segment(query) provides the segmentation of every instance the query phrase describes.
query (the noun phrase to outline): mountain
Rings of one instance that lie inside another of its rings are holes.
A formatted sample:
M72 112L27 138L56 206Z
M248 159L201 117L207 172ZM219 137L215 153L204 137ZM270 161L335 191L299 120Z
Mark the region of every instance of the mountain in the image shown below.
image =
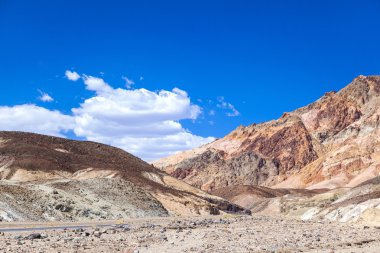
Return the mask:
M358 76L349 85L338 92L328 92L323 97L311 104L291 112L284 113L281 118L260 124L253 124L247 127L241 126L223 138L197 148L155 161L154 165L173 176L205 191L214 192L227 187L246 186L263 186L272 188L333 189L343 187L354 187L380 174L380 76Z
M119 219L123 218L157 216L216 214L227 212L243 212L243 209L219 197L213 196L191 186L160 171L143 161L120 149L98 143L83 141L75 141L61 138L21 132L0 132L0 220L11 221L23 221L84 220Z

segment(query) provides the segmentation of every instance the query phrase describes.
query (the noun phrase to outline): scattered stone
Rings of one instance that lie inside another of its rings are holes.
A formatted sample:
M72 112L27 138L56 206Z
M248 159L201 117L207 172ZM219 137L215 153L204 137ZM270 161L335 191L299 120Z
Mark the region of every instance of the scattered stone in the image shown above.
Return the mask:
M33 233L29 235L25 238L31 240L37 239L41 239L42 238L40 233Z
M55 209L60 211L63 212L70 212L72 209L72 207L62 204L59 204L55 206Z
M99 237L103 234L99 231L94 231L94 236Z

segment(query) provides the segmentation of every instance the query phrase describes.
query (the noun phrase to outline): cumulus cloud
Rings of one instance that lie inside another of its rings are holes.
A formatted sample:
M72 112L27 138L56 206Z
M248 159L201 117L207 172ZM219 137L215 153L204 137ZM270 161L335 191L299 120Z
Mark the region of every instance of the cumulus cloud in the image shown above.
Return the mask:
M40 94L41 94L38 99L43 102L53 102L54 100L50 95L46 93L39 90Z
M221 96L217 98L218 103L217 106L218 107L222 109L228 110L229 111L225 114L229 117L235 117L240 115L240 112L230 103L226 102L224 97L222 96Z
M88 89L96 92L96 96L87 99L77 108L72 109L75 120L75 124L74 133L78 136L83 137L89 140L105 143L122 148L146 160L152 160L175 153L175 152L195 147L211 141L215 138L205 138L191 134L190 132L183 128L179 121L183 119L195 119L201 114L201 107L192 104L187 93L179 88L175 88L171 91L164 90L156 92L150 91L146 89L140 89L128 90L119 88L114 89L102 79L94 77L87 77L83 78L87 88Z
M130 89L135 83L135 82L127 77L123 76L122 78L125 82L125 84L126 88ZM142 80L141 78L140 80Z
M118 138L111 136L102 136L98 135L89 137L88 139L94 141L104 143L121 148L147 161L151 161L174 154L179 151L191 149L212 141L216 139L212 137L205 138L190 133L183 129L178 129L177 131L170 134L161 133L154 136L151 135L146 137L142 135L138 136L128 135L122 135Z
M11 107L5 106L0 106L0 114L1 130L14 131L19 131L32 132L50 135L63 137L65 132L69 131L75 127L75 122L72 116L65 115L58 111L54 111L50 110L31 104L27 104L23 105L19 105Z
M73 72L69 70L66 70L65 75L67 79L73 81L77 81L80 77L80 75L76 72L75 71Z
M93 96L83 101L77 108L73 108L71 115L66 115L58 111L51 110L31 104L20 105L11 107L0 106L0 130L14 130L31 132L64 137L67 131L72 131L78 137L119 147L145 160L150 161L173 154L179 151L193 148L214 140L213 136L205 138L193 134L182 126L180 121L186 119L196 120L202 111L200 107L191 103L189 95L184 91L178 88L172 90L150 91L146 89L128 89L114 88L101 78L81 74L86 89L94 92ZM69 80L74 80L73 76L69 77L66 73ZM45 93L41 93L41 100Z

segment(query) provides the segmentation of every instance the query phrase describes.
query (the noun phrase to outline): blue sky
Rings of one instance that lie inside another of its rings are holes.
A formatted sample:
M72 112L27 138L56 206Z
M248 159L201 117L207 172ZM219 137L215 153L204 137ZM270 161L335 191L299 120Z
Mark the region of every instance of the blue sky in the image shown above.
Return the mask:
M197 137L222 137L241 124L247 125L277 118L284 112L292 110L316 100L326 92L342 88L358 75L380 74L380 34L379 1L213 1L140 1L37 1L0 0L0 28L1 32L0 63L1 82L0 105L10 115L3 119L18 123L0 126L4 130L28 130L39 129L39 124L53 120L61 121L61 116L73 116L73 109L78 108L87 100L101 97L98 90L89 88L90 76L100 78L111 87L136 92L127 94L122 98L137 103L151 103L151 100L135 101L138 90L146 89L152 99L161 99L157 92L163 90L177 97L166 106L175 106L180 103L178 112L165 113L164 121L179 131L186 131ZM146 147L160 143L166 139L160 139L153 143L148 141L144 148L125 146L94 135L112 131L113 127L105 126L102 130L87 129L91 134L82 132L73 126L61 128L53 129L42 128L39 132L57 135L57 131L71 138L96 140L117 145L126 149L140 149L134 153L148 160L197 145L209 139L185 140L186 145L168 145L166 154ZM22 108L31 119L24 121L15 112L15 106L34 104L36 108ZM60 113L57 119L44 114L34 117L33 111L42 108ZM66 70L79 73L81 79L71 82L65 75ZM116 121L131 124L130 114L123 112ZM54 101L40 101L42 93L47 93ZM113 138L127 137L129 132L125 129ZM140 113L139 122L145 122L143 116L157 111ZM126 89L126 82L124 76L135 83ZM173 92L174 87L188 93ZM195 113L192 106L196 106L201 110ZM138 104L117 104L126 107ZM102 120L109 119L109 115L102 115ZM82 110L81 118L89 112ZM142 143L145 139L140 137L137 142Z

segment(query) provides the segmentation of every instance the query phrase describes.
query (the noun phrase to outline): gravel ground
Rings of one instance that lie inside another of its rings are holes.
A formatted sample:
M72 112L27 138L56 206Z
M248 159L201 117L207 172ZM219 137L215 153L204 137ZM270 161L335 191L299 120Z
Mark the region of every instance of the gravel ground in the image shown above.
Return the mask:
M21 232L5 232L0 234L0 252L126 252L137 253L152 252L156 253L165 252L284 252L380 252L380 227L355 224L344 224L340 223L303 221L285 218L262 216L215 216L213 217L136 219L127 221L125 225L117 225L107 228L94 225L90 228L81 229L51 230L44 230ZM2 223L0 228L7 227L6 223ZM37 227L45 224L33 225ZM22 223L17 225L22 228Z

